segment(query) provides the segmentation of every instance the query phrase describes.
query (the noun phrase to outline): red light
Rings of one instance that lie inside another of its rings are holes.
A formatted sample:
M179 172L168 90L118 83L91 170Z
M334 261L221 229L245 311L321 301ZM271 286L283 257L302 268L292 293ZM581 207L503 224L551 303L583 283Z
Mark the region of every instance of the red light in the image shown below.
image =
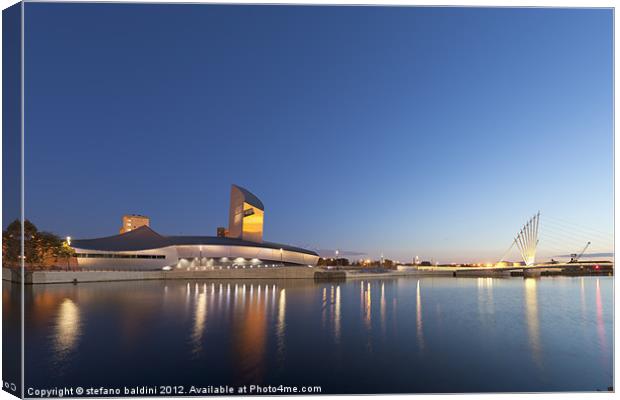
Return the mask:
M600 268L599 265L595 265L595 269L599 270L598 269Z

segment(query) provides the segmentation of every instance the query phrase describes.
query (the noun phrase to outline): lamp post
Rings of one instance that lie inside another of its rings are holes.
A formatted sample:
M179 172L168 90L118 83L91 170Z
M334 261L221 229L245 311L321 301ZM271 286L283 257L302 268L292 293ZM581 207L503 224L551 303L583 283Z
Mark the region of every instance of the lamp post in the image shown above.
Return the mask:
M339 250L337 249L335 250L336 260L336 266L339 266Z
M280 249L281 265L284 266L283 261L283 248L280 248Z
M66 238L66 243L67 247L70 247L71 243L71 238L72 237L68 236ZM69 270L70 266L70 256L68 252L67 253L67 271Z

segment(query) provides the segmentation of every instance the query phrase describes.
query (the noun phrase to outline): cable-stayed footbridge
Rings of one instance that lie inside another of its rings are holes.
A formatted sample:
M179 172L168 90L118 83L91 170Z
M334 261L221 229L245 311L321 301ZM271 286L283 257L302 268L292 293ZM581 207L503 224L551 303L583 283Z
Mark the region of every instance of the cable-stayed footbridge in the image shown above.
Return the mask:
M477 268L462 268L463 271L484 271L495 270L502 271L553 268L563 268L593 266L598 265L601 261L613 258L613 234L599 230L586 227L559 219L545 216L544 230L541 224L541 213L538 212L530 218L516 234L508 249L504 253L497 264L491 267ZM537 256L542 253L549 260L545 262L537 261ZM517 255L520 260L516 262L507 262L508 257Z

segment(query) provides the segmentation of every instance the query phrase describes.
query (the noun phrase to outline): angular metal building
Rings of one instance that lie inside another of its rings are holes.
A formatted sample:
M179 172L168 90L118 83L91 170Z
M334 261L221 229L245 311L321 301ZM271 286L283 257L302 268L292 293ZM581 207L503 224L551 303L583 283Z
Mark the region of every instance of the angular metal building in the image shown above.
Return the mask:
M227 237L209 236L162 236L146 225L122 234L107 237L92 239L73 240L72 244L79 267L87 269L140 270L178 269L197 270L232 268L276 267L286 265L316 265L319 257L316 252L288 245L263 241L264 205L258 198L246 189L233 185L231 191L229 218L229 228Z
M259 243L263 241L264 207L262 202L253 194L246 189L232 184L230 198L229 223L228 237L241 239Z

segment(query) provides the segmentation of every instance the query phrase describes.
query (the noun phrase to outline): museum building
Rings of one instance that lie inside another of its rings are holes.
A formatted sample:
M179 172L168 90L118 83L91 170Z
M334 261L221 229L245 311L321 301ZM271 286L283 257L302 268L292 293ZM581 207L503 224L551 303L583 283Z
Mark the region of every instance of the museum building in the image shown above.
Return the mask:
M293 246L263 241L264 205L256 196L247 190L232 184L230 200L229 223L228 229L217 228L218 236L164 236L151 229L148 217L140 215L127 215L123 217L123 226L120 234L102 238L73 240L70 245L75 251L74 255L80 268L87 269L128 270L162 270L175 269L198 270L233 268L272 268L282 266L313 266L317 264L319 256L316 252Z

